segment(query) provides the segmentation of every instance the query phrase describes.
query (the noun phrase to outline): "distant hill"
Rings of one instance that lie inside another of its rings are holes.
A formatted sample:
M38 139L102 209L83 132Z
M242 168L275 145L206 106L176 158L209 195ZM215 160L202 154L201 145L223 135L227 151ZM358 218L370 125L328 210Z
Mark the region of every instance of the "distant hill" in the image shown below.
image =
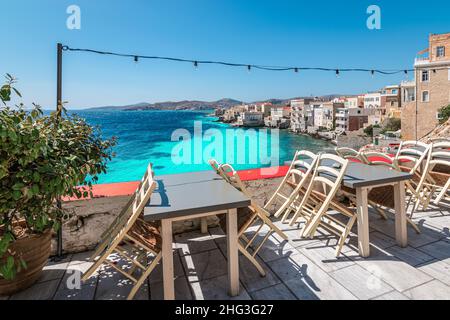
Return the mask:
M110 106L90 108L87 110L103 110L107 109L112 110L123 110L127 111L140 110L202 110L222 108L229 108L235 105L241 104L242 101L226 98L215 101L210 102L204 101L191 100L159 102L155 103L148 103L144 102L130 105L120 106Z
M229 108L236 105L241 104L246 102L241 101L229 98L226 98L215 101L211 101L211 102L194 100L172 101L149 103L144 102L121 106L109 106L89 108L85 110L122 110L126 111L145 110L202 110L222 108ZM287 104L290 100L304 98L308 97L294 97L296 98L282 99L270 99L252 102L253 103L269 102L275 105L280 105ZM327 100L329 100L342 95L334 94L318 97Z

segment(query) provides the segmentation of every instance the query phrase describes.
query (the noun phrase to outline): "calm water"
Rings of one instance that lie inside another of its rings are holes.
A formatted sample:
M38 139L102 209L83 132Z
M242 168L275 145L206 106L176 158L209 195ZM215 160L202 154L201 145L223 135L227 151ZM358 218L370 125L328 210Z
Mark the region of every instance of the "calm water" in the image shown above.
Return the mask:
M116 136L119 140L115 148L116 156L108 165L108 173L99 177L99 183L121 182L139 180L142 176L148 163L153 163L156 174L168 174L192 171L208 170L210 168L206 161L211 155L219 160L233 163L236 169L257 168L271 165L264 156L260 156L258 150L263 148L269 157L279 155L279 164L291 159L296 149L305 149L316 152L333 148L330 143L305 136L291 134L286 130L279 130L279 143L270 144L277 141L275 134L269 130L241 129L233 129L229 125L214 122L215 118L207 117L208 112L200 111L76 111L78 115L84 118L92 125L100 125L105 138ZM190 140L171 141L172 133L178 129L185 129L181 133L194 135L194 121L201 121L201 125L205 138L201 139L196 136ZM226 129L231 129L231 133L247 134L246 143L240 146L235 138L226 138ZM179 155L184 159L191 159L188 164L174 164L172 154ZM210 141L217 142L223 141L223 147L214 149ZM203 151L205 156L199 157Z

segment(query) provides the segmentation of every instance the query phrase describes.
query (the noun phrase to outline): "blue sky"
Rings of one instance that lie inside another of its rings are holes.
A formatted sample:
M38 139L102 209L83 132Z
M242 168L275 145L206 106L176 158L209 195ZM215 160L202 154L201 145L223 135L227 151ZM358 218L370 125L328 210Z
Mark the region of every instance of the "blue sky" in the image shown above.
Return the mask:
M0 52L0 74L8 72L20 79L18 86L23 95L25 103L35 102L49 108L55 105L56 61L55 49L57 41L75 47L142 54L272 65L289 65L338 68L353 67L395 69L411 68L417 52L427 47L427 34L450 32L450 1L430 1L420 6L406 0L392 1L351 1L177 0L70 0L16 0L3 3L0 13L0 27L2 31L2 44ZM229 68L218 66L201 66L195 70L192 65L168 62L141 61L137 64L128 59L69 52L64 54L64 71L63 96L69 108L189 99L215 100L226 97L249 101L276 97L280 98L338 93L359 93L377 89L386 84L399 83L405 75L387 76L351 73L343 74L338 78L332 73L310 72L272 72ZM366 26L366 9L372 3L381 7L381 30L369 30ZM72 4L78 5L81 10L81 30L66 29L67 7Z

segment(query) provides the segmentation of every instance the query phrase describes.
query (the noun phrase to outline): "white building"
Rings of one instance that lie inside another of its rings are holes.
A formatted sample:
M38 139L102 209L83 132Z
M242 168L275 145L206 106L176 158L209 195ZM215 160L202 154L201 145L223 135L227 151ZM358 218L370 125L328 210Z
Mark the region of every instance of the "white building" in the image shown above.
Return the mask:
M373 93L368 93L364 95L364 108L369 109L379 109L381 106L381 93L379 92L375 92Z
M264 115L262 112L250 111L246 111L241 113L237 120L237 124L238 126L249 127L256 127L264 125Z

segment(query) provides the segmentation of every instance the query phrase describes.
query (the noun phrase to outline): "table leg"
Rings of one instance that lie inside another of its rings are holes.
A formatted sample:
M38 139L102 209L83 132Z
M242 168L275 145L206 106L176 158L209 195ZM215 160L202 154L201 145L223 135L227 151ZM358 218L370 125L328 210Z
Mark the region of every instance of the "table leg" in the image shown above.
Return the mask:
M358 244L359 254L363 257L367 257L370 255L369 236L369 229L368 206L368 189L363 187L357 187L356 190L357 222L358 232Z
M163 219L161 222L162 251L163 273L164 300L175 300L174 285L173 257L172 246L172 220Z
M230 296L237 296L239 293L239 265L238 256L237 217L237 209L229 209L227 215L227 245L228 267L229 291Z
M208 233L208 230L207 217L204 217L200 219L201 225L201 233L204 234Z
M405 196L405 185L403 181L394 184L394 195L395 217L395 227L396 239L399 246L403 247L407 247L407 226Z

